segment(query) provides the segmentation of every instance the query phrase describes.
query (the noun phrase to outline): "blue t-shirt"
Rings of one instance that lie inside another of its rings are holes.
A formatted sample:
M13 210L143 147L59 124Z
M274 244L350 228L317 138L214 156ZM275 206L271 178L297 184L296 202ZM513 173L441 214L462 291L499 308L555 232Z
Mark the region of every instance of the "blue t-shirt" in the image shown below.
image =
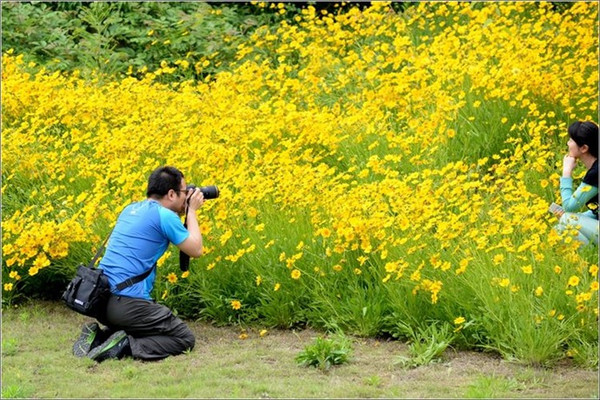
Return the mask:
M120 291L116 291L116 285L128 279L140 275L151 268L164 253L170 242L178 245L188 238L189 233L175 212L163 206L155 200L146 200L128 205L120 215L110 238L104 255L99 265L108 277L113 294L150 300L156 274L155 270L144 280Z

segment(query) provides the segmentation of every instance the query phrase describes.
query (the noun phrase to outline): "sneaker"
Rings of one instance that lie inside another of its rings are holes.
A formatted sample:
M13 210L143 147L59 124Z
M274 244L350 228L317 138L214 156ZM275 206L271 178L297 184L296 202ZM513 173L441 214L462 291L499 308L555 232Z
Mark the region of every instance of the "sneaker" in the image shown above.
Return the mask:
M107 359L119 359L131 353L128 336L125 331L119 330L114 333L101 344L93 348L87 355L91 359L101 362Z
M100 336L101 330L97 322L92 322L84 325L80 336L75 342L73 346L73 354L77 357L82 357L86 356L89 352L91 348L98 344L98 340Z

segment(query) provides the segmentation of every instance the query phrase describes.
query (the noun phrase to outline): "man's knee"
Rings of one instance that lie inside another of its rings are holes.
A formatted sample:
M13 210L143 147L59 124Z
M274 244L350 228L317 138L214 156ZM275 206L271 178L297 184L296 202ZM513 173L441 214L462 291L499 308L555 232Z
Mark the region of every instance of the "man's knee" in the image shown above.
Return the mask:
M194 348L195 344L195 337L194 335L188 327L187 332L187 333L184 338L184 342L186 346L189 350L192 350Z
M180 326L179 327L177 335L185 349L189 349L190 350L194 348L195 344L195 337L193 333L190 329L185 323L181 322Z

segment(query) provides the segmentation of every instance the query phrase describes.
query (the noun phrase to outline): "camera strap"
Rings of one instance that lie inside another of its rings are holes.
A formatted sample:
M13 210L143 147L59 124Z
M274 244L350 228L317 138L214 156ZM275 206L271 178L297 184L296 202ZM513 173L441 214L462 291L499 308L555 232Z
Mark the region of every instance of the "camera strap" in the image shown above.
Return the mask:
M185 271L184 272L189 270L190 256L184 252L180 250L179 253L179 262L181 271ZM187 230L187 211L186 209L186 214L184 222L184 226Z

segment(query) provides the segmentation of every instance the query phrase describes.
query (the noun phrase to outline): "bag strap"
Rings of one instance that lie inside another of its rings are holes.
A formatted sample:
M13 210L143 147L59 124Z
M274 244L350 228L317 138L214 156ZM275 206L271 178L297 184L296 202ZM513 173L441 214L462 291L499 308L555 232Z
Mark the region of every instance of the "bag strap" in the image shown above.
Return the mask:
M154 270L157 265L156 262L152 267L143 273L134 277L126 279L126 280L116 285L116 291L120 291L135 284L140 282L150 275L150 273Z
M94 268L96 262L100 256L106 245L116 226L111 229L111 230L104 240L101 245L98 249L95 255L88 266L90 268ZM122 208L124 209L120 211L123 212L125 208Z
M113 229L107 236L98 249L95 255L88 266L90 268L95 268L95 264L98 259L105 248L107 242L112 233Z

